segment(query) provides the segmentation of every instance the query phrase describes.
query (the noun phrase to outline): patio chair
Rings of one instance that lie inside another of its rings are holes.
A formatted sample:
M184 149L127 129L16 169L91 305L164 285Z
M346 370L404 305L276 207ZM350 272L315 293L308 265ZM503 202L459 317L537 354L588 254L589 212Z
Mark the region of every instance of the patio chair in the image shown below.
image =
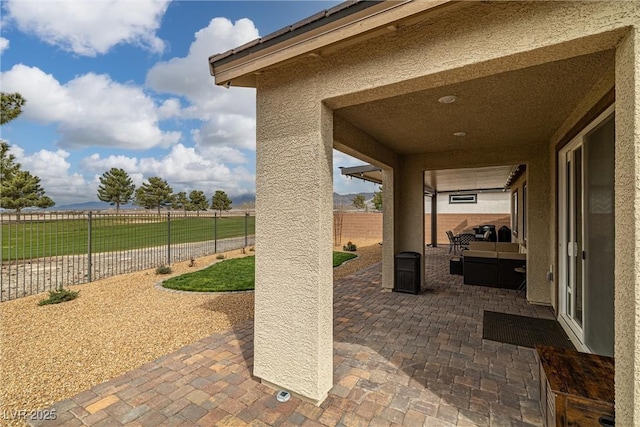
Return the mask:
M458 250L458 241L456 237L451 230L447 231L446 232L447 236L449 240L450 247L449 248L449 253L454 252L452 253L456 254Z
M472 233L462 233L455 236L454 237L454 238L457 244L458 249L460 250L469 249L469 244L470 242L475 240L475 235Z

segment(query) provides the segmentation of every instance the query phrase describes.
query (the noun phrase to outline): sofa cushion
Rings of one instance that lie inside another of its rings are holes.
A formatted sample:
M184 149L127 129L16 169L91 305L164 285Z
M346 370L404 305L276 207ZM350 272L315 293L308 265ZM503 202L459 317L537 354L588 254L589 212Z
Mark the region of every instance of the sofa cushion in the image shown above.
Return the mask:
M497 252L493 251L471 250L467 250L463 252L463 257L464 259L473 258L489 258L496 259L497 257Z
M491 251L495 252L496 250L496 243L492 242L476 241L471 241L473 242L469 242L469 250L476 251Z
M496 256L500 259L521 260L526 260L526 254L521 253L509 252L498 252Z
M520 252L520 245L517 243L501 242L499 242L494 245L496 245L496 249L494 249L498 252L511 252L516 253Z

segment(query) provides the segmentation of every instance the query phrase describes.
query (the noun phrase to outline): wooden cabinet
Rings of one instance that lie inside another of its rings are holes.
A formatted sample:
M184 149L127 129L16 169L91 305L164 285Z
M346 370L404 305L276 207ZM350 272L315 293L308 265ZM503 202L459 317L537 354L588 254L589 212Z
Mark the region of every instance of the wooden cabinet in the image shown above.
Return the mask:
M612 358L569 350L543 346L536 347L539 362L540 382L540 402L543 422L546 427L609 427L614 425L614 362Z

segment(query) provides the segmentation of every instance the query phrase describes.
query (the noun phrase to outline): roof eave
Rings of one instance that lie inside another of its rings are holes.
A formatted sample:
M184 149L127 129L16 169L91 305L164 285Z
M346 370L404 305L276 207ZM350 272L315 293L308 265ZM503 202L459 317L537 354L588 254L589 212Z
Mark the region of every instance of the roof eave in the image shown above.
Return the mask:
M364 8L322 25L316 25L312 30L297 34L284 33L270 37L268 46L262 46L255 40L224 54L212 55L209 59L210 71L217 85L230 86L256 87L256 75L270 67L304 55L319 56L319 52L331 47L336 48L368 38L374 37L396 29L395 23L429 11L440 6L455 2L451 0L400 0L386 0ZM323 23L322 18L311 21Z

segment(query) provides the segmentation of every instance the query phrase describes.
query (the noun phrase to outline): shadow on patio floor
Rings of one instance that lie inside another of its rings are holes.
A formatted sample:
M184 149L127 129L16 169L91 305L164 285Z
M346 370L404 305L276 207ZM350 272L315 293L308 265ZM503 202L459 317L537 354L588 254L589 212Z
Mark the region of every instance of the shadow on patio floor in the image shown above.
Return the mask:
M220 425L391 426L540 426L537 367L533 349L482 340L482 312L488 310L551 318L549 308L529 305L512 291L462 285L461 276L449 276L446 248L427 248L426 292L416 295L382 292L381 287L381 264L372 265L352 276L334 281L334 387L320 408L293 398L285 403L277 403L274 391L251 376L253 365L253 321L242 322L227 332L213 335L55 405L59 417L56 421L35 422L31 425L164 425ZM226 311L223 298L218 298L209 309Z

